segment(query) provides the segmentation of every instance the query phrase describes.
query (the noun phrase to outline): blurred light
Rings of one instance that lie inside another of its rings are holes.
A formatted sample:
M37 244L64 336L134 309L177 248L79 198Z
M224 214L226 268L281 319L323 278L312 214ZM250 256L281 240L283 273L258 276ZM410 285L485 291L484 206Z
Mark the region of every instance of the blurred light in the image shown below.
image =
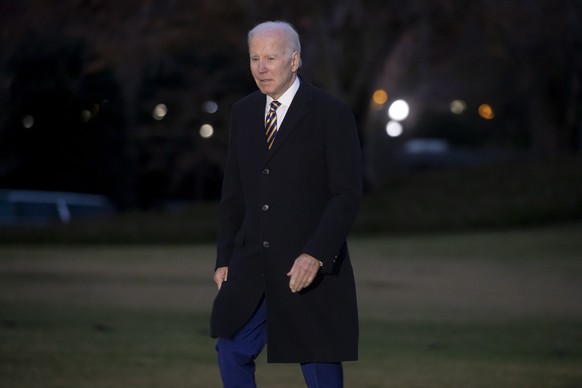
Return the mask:
M401 123L397 121L389 121L386 126L386 133L391 137L396 137L400 136L403 132L403 127Z
M377 89L373 94L372 101L373 99L374 104L379 105L383 105L387 102L388 96L388 95L386 91L382 89Z
M81 111L81 117L82 121L86 123L92 118L92 114L89 110L85 109Z
M489 104L483 104L479 106L478 112L481 117L488 120L493 119L495 116L494 112L492 108Z
M464 112L466 108L466 104L464 101L460 100L455 100L451 102L450 107L451 112L455 114L460 114Z
M164 104L157 104L153 111L153 118L156 120L162 120L167 114L167 106Z
M92 108L91 112L93 116L96 116L99 112L100 108L99 104L95 103L94 103L92 107Z
M206 139L212 137L214 132L212 125L208 124L203 124L200 128L199 133L201 137Z
M91 107L86 109L81 110L81 120L85 123L96 117L100 110L100 108L99 104L95 103L93 103Z
M390 106L388 110L388 115L392 120L401 121L407 118L409 113L409 107L405 100L395 100Z
M209 100L204 103L202 108L204 112L212 114L216 113L218 109L218 106L216 102L215 101Z
M450 150L450 146L448 142L444 139L432 138L414 138L407 141L404 145L404 151L409 154L439 154L446 153Z
M22 125L25 126L23 127L28 129L31 128L34 124L34 117L31 115L25 115L22 119Z

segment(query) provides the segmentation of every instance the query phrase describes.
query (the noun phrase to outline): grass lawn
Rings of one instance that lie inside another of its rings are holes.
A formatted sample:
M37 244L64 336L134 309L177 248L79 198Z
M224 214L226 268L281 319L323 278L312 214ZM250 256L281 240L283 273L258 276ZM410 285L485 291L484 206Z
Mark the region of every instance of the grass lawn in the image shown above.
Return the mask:
M420 236L356 238L350 242L357 277L361 320L361 360L345 364L346 387L447 387L576 388L582 385L582 223L543 228ZM215 290L211 279L214 251L212 245L129 246L44 246L38 247L0 246L0 388L90 388L221 387L215 362L214 341L208 337L208 317ZM266 364L264 353L258 360L257 379L260 387L304 387L298 365Z

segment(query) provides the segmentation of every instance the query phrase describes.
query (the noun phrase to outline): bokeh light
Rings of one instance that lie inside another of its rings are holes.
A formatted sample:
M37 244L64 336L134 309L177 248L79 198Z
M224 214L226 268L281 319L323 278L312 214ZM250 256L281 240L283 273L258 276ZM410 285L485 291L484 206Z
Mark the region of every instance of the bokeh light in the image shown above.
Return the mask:
M401 121L407 118L409 114L409 106L407 102L403 100L395 100L390 106L388 110L388 115L392 120Z
M387 102L388 98L388 95L386 91L382 89L377 89L373 94L372 99L374 104L379 105L383 105Z
M462 100L455 100L451 102L450 107L451 112L455 114L462 114L466 109L466 103Z
M156 105L156 106L153 111L153 118L156 120L162 120L167 114L167 106L164 104L163 103Z
M34 124L34 117L31 115L25 115L22 119L22 123L23 127L28 129L32 127Z
M204 124L200 127L199 134L200 136L205 139L212 137L214 132L213 126L209 124Z
M81 118L84 123L87 123L92 117L92 112L87 109L85 109L81 111Z
M212 114L216 113L218 109L218 104L214 101L210 100L205 102L204 103L202 107L203 111L207 113Z
M483 104L479 106L478 111L479 115L483 118L489 120L494 118L495 116L494 112L492 108L489 104Z
M400 136L403 132L403 127L401 123L397 121L392 120L387 123L386 128L386 132L388 136L392 137L396 137Z

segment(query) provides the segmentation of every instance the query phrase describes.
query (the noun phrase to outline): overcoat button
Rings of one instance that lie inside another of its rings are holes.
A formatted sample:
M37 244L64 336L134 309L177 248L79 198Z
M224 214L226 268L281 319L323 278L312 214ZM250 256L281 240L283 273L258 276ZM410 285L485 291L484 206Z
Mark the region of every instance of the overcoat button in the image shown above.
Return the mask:
M269 248L270 244L268 241L264 241L262 244L264 248Z
M269 209L269 205L265 204L262 206L262 211L267 211Z
M262 171L263 175L268 175L270 174L270 170L269 169L265 169Z

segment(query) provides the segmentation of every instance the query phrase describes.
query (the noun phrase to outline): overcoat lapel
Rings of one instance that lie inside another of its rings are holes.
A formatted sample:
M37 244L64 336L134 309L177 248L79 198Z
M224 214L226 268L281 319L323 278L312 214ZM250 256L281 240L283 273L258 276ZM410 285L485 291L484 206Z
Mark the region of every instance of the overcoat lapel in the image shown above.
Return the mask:
M312 95L310 85L301 78L301 83L282 124L278 130L274 143L267 157L266 162L270 159L284 143L286 138L289 136L309 110L309 104Z
M262 161L267 157L269 152L266 141L265 130L265 121L264 112L266 100L265 95L259 92L256 92L256 97L253 102L253 109L248 111L248 128L253 129L248 132L249 137L244 143L248 145L244 147L249 150L251 155L260 156Z

